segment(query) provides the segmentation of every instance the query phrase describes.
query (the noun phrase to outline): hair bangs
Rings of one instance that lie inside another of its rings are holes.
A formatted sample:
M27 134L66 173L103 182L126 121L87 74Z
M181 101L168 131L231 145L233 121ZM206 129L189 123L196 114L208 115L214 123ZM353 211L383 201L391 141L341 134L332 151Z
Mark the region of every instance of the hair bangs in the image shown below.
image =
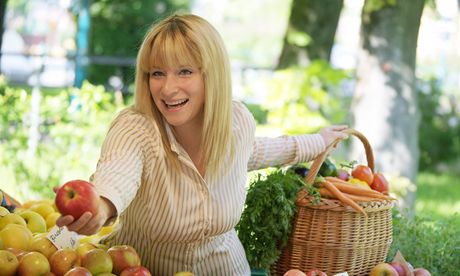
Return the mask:
M197 46L193 41L182 32L177 29L173 30L168 29L159 33L152 43L149 60L150 66L150 70L153 68L177 68L183 66L192 66L201 68L201 56Z

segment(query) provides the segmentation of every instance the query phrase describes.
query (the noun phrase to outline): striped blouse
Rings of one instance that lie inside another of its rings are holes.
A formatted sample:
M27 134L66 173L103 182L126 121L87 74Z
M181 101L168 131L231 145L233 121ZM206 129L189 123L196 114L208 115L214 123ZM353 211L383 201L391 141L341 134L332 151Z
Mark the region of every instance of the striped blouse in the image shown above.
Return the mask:
M96 186L99 193L113 203L119 215L118 229L104 240L108 245L121 244L129 244L139 252L143 265L150 269L153 275L170 276L179 271L190 271L197 275L250 275L250 269L242 246L234 229L240 218L246 197L247 171L283 164L293 164L312 159L325 149L324 141L319 134L288 136L273 138L255 138L255 120L244 105L235 101L233 105L233 132L235 136L235 152L233 162L225 164L224 168L215 178L207 174L202 177L185 151L174 137L170 128L167 129L172 151L178 155L181 171L177 170L166 157L159 131L153 120L127 109L121 112L112 123L101 149L101 155L95 172L90 179Z

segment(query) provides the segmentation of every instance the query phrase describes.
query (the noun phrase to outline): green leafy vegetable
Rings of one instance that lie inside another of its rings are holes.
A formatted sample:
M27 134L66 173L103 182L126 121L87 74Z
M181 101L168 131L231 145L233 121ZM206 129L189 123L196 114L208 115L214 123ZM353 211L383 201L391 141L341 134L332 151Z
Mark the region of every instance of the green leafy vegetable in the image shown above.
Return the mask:
M316 188L310 186L306 187L303 179L292 170L285 171L278 169L264 178L260 173L255 180L251 182L249 187L246 202L246 206L239 223L236 227L239 237L245 249L247 258L251 267L268 269L276 260L281 252L282 247L286 245L292 228L292 219L296 211L295 203L297 194L301 188L306 188L312 194L319 195Z

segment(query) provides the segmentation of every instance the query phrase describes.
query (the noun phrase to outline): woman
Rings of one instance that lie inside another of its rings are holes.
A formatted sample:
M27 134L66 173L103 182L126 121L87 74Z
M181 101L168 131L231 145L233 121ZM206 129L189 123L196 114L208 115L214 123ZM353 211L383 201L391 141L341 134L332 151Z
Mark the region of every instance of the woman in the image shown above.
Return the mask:
M243 104L232 100L229 60L223 43L217 31L206 20L194 15L173 15L153 26L144 39L137 57L135 102L133 107L122 111L113 122L105 139L96 171L91 178L102 198L99 212L94 215L87 213L75 221L71 216L61 217L57 223L82 234L92 234L115 218L119 218L119 229L104 241L108 244L129 244L139 252L143 264L149 268L154 275L171 275L179 271L190 271L198 275L249 275L250 271L243 248L234 230L244 206L247 171L276 165L291 164L311 160L324 150L326 146L336 139L347 137L341 131L345 126L325 128L318 134L273 138L255 138L255 121Z

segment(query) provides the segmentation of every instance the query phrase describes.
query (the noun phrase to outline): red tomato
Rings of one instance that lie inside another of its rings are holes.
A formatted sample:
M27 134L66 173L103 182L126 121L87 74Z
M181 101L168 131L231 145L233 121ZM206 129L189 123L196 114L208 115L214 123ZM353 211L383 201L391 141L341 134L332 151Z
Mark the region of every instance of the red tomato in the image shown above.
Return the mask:
M370 185L371 185L374 179L374 176L372 171L368 166L362 165L357 165L352 171L352 175L353 177L361 180L366 182Z
M378 191L384 194L388 195L389 189L389 183L381 172L378 172L374 174L374 179L371 185L371 189Z

